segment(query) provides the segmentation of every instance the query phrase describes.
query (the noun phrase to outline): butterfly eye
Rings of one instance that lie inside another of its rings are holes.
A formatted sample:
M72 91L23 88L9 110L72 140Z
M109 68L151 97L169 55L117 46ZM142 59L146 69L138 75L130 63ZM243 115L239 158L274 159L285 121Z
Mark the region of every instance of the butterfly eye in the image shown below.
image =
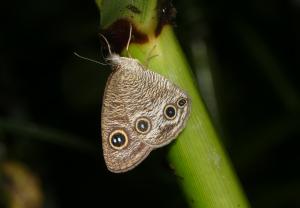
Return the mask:
M183 108L187 103L187 99L185 98L179 98L177 102L177 106L180 108Z
M123 147L127 146L128 142L128 138L126 133L122 130L117 130L113 131L110 135L109 140L110 145L115 149L119 150L125 148Z
M144 117L142 118L138 118L136 121L135 127L138 132L144 134L148 133L150 131L151 127L151 123L149 119Z
M170 104L168 105L164 108L164 115L167 119L171 120L175 118L177 113L176 107L173 105Z

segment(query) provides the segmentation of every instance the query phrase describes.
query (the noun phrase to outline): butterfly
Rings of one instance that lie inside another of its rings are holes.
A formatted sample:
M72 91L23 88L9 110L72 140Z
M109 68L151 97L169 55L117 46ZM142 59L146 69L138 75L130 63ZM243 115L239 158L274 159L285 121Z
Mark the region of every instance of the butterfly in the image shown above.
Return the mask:
M186 92L161 75L150 70L136 59L121 56L111 52L110 45L104 36L103 36L108 46L109 54L107 59L112 68L112 72L107 81L104 93L101 117L102 143L103 153L106 165L109 171L117 173L124 172L131 170L143 161L149 154L152 150L166 145L173 141L184 128L188 119L191 107L191 100ZM129 39L127 45L127 50L131 39L132 27L130 27Z

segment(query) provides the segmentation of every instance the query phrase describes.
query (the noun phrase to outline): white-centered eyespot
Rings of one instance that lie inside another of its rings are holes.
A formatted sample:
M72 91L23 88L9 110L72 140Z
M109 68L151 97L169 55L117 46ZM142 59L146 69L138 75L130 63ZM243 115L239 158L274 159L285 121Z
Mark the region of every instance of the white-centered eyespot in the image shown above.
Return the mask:
M177 114L177 110L175 106L173 104L169 104L165 106L164 111L164 116L169 120L171 120L175 118Z
M138 118L135 123L135 127L136 131L142 134L144 134L148 133L151 129L151 123L149 119L145 117L140 117L142 118Z
M180 97L177 101L177 105L179 108L183 108L187 103L187 99L182 97Z
M116 130L111 133L109 137L109 142L112 148L117 149L115 150L120 150L127 146L128 142L128 137L125 131L118 129L120 130Z

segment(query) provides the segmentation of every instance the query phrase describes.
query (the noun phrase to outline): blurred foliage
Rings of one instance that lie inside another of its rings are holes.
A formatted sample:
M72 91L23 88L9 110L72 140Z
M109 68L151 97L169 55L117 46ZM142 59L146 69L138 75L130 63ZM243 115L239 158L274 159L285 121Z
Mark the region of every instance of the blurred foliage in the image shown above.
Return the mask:
M6 161L1 164L1 169L3 181L2 182L3 193L6 197L6 203L8 207L13 208L39 208L43 207L43 194L40 183L39 179L27 168L23 165L12 161Z
M120 175L113 175L106 170L102 156L100 140L100 118L102 94L110 71L98 65L85 62L73 56L74 51L94 59L103 59L98 38L99 26L99 13L94 1L85 1L31 0L29 1L7 1L2 3L0 43L0 162L8 159L22 162L30 167L39 177L45 192L45 207L89 207L102 206L108 203L112 207L140 207L144 201L143 207L186 207L172 171L167 168L164 158L165 148L155 152L138 168L128 173ZM178 0L173 2L178 12L175 30L199 81L199 85L214 122L217 127L250 201L253 207L299 207L300 184L299 123L299 71L300 3L296 0L260 1L256 0L238 1ZM46 134L25 133L21 131L28 126L37 130L47 130ZM85 151L73 145L73 140L95 147ZM206 53L209 61L206 63L197 58L200 52Z

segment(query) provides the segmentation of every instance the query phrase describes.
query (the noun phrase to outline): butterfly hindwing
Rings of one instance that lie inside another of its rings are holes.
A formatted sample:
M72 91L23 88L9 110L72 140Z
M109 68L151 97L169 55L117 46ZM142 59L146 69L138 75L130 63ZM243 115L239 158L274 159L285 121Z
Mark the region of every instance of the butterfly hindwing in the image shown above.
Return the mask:
M141 140L146 144L154 148L163 146L171 142L183 129L188 118L190 110L190 100L185 92L184 92L178 87L162 76L145 68L136 60L132 59L129 65L123 65L120 80L118 86L120 95L128 116L129 123L132 128L132 134ZM138 122L142 119L148 126L147 131L139 131L139 125L143 126L143 122ZM175 114L170 116L166 115L166 111ZM128 58L120 57L122 59L126 62ZM182 105L178 105L180 100Z

